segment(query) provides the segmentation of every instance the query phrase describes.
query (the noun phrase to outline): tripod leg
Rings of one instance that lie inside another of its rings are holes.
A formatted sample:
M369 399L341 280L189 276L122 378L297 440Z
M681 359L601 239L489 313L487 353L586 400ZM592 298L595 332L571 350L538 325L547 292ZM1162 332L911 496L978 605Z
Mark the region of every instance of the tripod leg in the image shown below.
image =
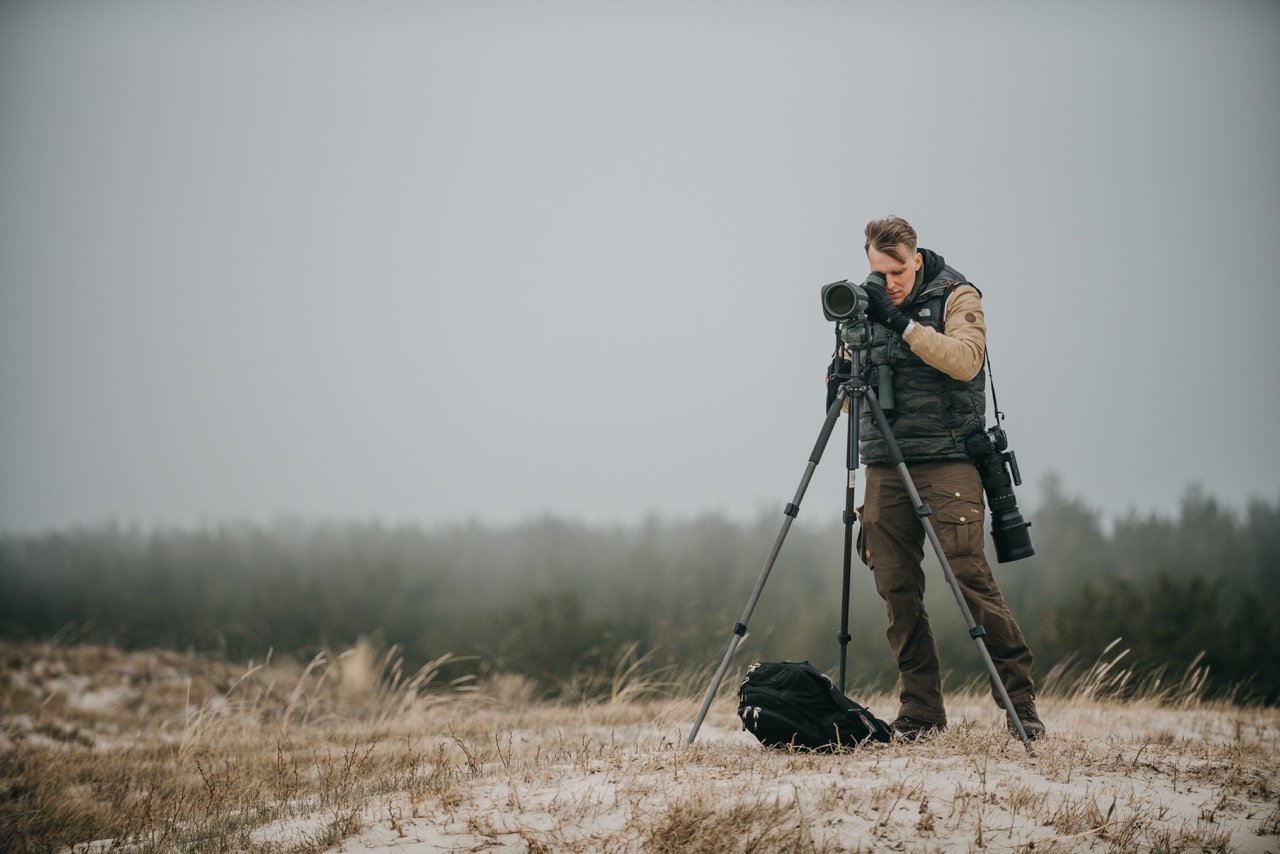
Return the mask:
M925 532L963 615L970 635L976 644L1008 715L1010 721L1028 751L1032 749L1031 742L1016 712L1011 699L997 670L984 640L985 630L976 623L930 519L931 511L921 500L874 391L868 387L863 394L885 442L888 454L900 475Z
M747 624L761 594L791 525L798 513L800 504L821 458L848 394L847 390L842 386L830 406L824 423L792 502L784 508L785 519L740 619L733 627L733 633L721 663L708 689L703 703L687 739L687 744L692 745L695 739L738 646L747 633Z
M849 484L846 491L846 506L843 517L845 525L843 551L840 628L836 636L839 650L839 677L838 686L841 692L845 692L848 645L852 637L848 632L851 589L851 570L854 539L852 528L855 515L853 511L855 469L848 470Z
M846 466L847 474L845 507L843 516L844 532L842 570L842 590L840 627L837 637L839 648L839 690L845 692L847 656L847 650L851 637L848 630L851 589L851 570L854 545L853 525L856 520L856 483L858 466L859 424L859 407L851 406L847 434ZM859 401L863 390L860 385L855 393L854 401Z

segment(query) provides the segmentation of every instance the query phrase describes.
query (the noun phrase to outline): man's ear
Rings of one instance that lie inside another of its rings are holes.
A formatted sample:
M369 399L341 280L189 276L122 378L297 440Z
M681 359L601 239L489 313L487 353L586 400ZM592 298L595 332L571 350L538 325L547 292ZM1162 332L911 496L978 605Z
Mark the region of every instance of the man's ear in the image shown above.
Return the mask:
M916 266L916 270L920 269L923 263L923 257L921 252L917 251L915 256Z

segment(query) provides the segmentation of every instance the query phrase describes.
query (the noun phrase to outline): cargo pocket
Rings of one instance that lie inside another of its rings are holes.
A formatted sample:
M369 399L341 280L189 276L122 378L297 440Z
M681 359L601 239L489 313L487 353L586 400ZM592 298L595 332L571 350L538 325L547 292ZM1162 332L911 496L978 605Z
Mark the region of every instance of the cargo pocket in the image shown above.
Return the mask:
M932 483L931 511L939 539L945 552L950 556L965 556L981 553L984 543L983 534L984 504L980 493L963 483L940 481Z

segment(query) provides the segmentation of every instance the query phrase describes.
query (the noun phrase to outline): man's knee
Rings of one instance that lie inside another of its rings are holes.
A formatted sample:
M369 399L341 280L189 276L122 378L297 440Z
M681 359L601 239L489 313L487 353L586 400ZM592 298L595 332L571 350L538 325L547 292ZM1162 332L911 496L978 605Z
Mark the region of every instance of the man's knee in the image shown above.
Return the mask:
M924 590L923 573L919 568L888 562L878 562L873 568L873 575L878 594L896 610L918 609L922 606Z
M962 588L981 598L995 598L1001 595L990 566L982 553L952 558L947 558L957 581Z

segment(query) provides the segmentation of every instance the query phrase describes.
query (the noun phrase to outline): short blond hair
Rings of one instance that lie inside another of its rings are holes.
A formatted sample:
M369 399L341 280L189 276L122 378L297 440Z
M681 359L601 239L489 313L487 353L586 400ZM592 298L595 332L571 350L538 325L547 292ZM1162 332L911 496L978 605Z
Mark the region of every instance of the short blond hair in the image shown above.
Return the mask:
M888 255L900 262L906 262L907 258L901 256L898 247L905 244L908 256L915 254L917 247L917 234L913 227L904 219L895 215L891 215L883 219L873 220L868 223L865 229L866 242L863 250L869 250L873 246L880 252Z

